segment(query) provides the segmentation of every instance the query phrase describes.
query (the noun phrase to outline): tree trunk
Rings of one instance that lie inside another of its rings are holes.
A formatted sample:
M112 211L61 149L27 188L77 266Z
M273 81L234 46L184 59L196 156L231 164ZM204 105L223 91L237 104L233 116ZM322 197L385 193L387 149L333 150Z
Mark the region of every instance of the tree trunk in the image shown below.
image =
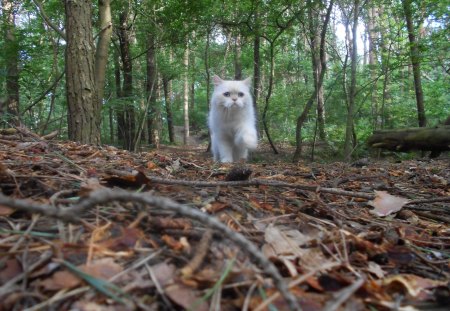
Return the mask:
M317 81L317 87L314 88L314 91L309 98L307 102L301 115L297 118L296 127L296 149L294 153L293 160L295 162L299 161L301 156L302 148L302 137L301 133L303 125L313 104L316 99L318 90L322 87L323 83L324 76L326 71L325 43L326 34L329 22L332 9L333 8L334 0L331 0L327 9L325 18L322 27L320 35L320 41L319 50L321 65L321 69L320 74Z
M326 63L326 55L325 53L321 56L325 59L320 59L321 55L319 52L320 48L320 30L318 25L320 20L320 11L317 7L315 14L310 13L310 29L311 39L312 63L314 82L314 86L317 90L317 94L316 98L317 104L317 120L320 140L324 141L326 140L325 125L325 118L324 97L323 84L319 85L318 81L322 71L322 63Z
M260 92L260 88L261 74L260 69L261 65L260 58L260 49L261 43L259 29L259 25L258 21L259 15L257 8L255 14L255 29L253 47L253 85L254 103L255 113L257 110L257 102L259 98Z
M186 48L184 53L183 62L185 71L184 80L184 91L183 102L184 124L184 130L183 141L184 145L188 145L188 139L190 135L189 130L189 72L188 74L189 68L189 44L187 41L186 46Z
M359 0L355 0L353 8L353 23L352 27L351 54L351 79L349 93L349 98L347 119L346 126L346 133L344 147L344 157L347 161L350 160L353 149L354 144L356 143L353 138L353 131L354 115L356 95L356 80L357 58L357 28L358 22L359 4Z
M65 4L67 45L66 50L66 86L68 109L68 131L69 139L83 143L100 144L100 124L98 118L97 92L95 84L94 59L94 49L91 20L92 16L92 2L86 0L74 1L66 0Z
M413 22L412 10L411 5L412 0L403 0L403 6L407 27L410 46L410 59L411 61L414 79L414 84L416 99L418 118L419 127L426 127L426 118L425 113L423 93L421 81L420 54L419 48L415 33Z
M174 131L173 116L172 111L172 104L171 95L169 87L169 82L167 77L163 77L163 90L164 94L165 104L166 113L168 130L169 140L172 144L173 143L175 142Z
M6 94L7 96L5 104L8 115L8 120L15 125L20 125L19 100L19 43L17 40L15 33L15 15L17 7L14 0L3 0L3 4L2 8L3 12L4 34L4 48L3 52L6 65Z
M271 138L268 127L267 122L267 118L266 120L270 99L270 98L272 94L273 85L274 73L274 66L275 68L274 59L274 42L270 42L270 62L269 77L268 90L265 99L265 104L262 116L262 120L264 131L266 135L270 145L274 153L277 154L279 153Z
M389 150L402 152L414 150L431 151L438 152L450 150L450 125L445 125L432 128L413 128L394 130L389 130L375 131L373 135L368 138L367 143L371 148L381 148Z
M242 70L241 51L241 35L238 33L235 37L235 47L234 62L235 80L241 80L243 79L242 74Z
M157 91L157 72L156 63L155 40L154 36L151 32L148 37L147 62L147 74L146 89L149 112L147 121L149 136L149 143L154 145L158 150L160 145L160 110L157 104L156 89Z
M121 72L120 65L119 54L115 48L113 55L114 57L114 72L115 84L116 96L118 99L122 98ZM117 138L119 142L123 142L124 140L124 126L125 128L124 119L124 115L122 105L114 107L116 115L117 121Z
M371 3L367 10L367 27L369 46L368 50L369 66L370 75L373 82L374 86L371 90L371 103L373 122L373 128L375 129L379 128L379 115L380 113L378 105L377 90L377 81L376 77L377 73L376 48L377 31L375 29L376 20L377 14L375 6L374 8L375 3Z
M99 37L97 43L95 58L95 80L97 91L97 105L94 110L99 114L97 116L99 124L101 123L101 111L103 102L104 94L104 90L106 75L106 71L108 60L108 53L111 37L112 32L111 9L110 4L110 0L98 0L99 12L99 18L100 30Z
M123 76L123 85L121 95L122 98L126 99L127 103L123 104L122 121L123 125L120 131L123 138L123 148L131 151L135 150L137 146L137 142L134 141L136 129L135 124L135 114L132 100L133 92L132 65L130 50L130 40L128 32L128 12L126 11L120 14L119 21L118 35L120 44L120 52L122 64Z

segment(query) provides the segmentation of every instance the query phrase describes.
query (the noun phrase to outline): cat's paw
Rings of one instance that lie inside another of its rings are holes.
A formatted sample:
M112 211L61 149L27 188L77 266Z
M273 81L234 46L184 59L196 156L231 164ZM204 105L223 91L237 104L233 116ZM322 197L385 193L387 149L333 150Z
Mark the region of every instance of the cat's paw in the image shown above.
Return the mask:
M250 133L244 133L246 134L242 135L242 142L245 147L249 149L256 149L257 147L257 136Z

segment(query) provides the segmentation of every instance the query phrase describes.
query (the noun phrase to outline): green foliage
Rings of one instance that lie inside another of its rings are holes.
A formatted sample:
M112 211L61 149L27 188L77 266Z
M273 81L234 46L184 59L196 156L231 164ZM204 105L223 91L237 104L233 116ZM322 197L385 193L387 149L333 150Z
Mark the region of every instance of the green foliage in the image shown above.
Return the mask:
M163 140L167 142L167 121L165 101L161 82L163 77L171 83L171 101L175 126L183 125L183 79L187 69L189 83L194 89L194 102L190 104L190 120L194 131L205 132L208 107L206 88L206 71L228 78L234 77L235 37L241 36L241 64L244 77L253 76L254 57L253 44L255 36L261 36L261 93L258 102L259 114L263 110L268 89L271 41L274 48L274 86L267 117L270 130L276 143L295 143L296 122L313 90L313 76L309 43L311 37L307 29L306 3L299 1L278 0L268 1L224 1L212 0L190 1L160 0L150 2L134 0L130 2L112 1L113 27L117 30L120 12L128 10L134 85L132 98L117 99L117 93L121 86L116 84L116 71L121 68L117 61L120 52L117 35L113 34L106 80L104 104L102 112L102 140L109 143L118 140L111 138L111 125L117 136L116 113L122 111L125 105L133 105L137 116L144 117L146 110L146 54L150 33L155 39L156 57L159 85L157 100L161 113ZM377 128L397 128L418 125L412 75L409 64L408 39L400 2L369 2L379 9L374 28L378 33L376 40L376 64L371 67L363 62L363 56L360 51L357 71L356 112L354 126L359 145ZM65 41L44 22L33 3L27 0L17 10L16 32L20 53L20 100L23 122L33 130L41 133L59 129L62 138L66 138L67 114L64 77L53 88L49 88L64 70L64 57ZM450 114L448 35L448 8L442 1L414 1L416 27L423 27L420 42L426 114L429 126L441 122ZM334 26L327 30L327 71L324 83L325 113L325 130L330 143L340 147L344 141L350 68L345 42L334 31ZM46 16L59 28L64 29L63 1L42 1ZM317 136L315 106L310 112L302 134L304 142L312 140ZM7 54L2 53L0 60L0 92L5 95ZM352 3L339 1L334 10L332 25L342 23L341 9ZM190 52L190 64L188 68L183 65L183 55L188 41ZM368 1L362 9L360 28L367 23ZM95 35L99 33L97 11L95 6L93 20ZM0 49L6 51L4 34L0 39ZM114 124L108 124L111 110ZM364 153L364 147L358 147Z

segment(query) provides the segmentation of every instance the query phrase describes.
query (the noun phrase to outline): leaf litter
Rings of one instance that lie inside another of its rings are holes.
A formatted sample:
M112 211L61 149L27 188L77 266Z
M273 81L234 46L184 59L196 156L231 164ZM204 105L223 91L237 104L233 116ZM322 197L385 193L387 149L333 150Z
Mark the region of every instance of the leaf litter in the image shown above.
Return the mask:
M174 309L215 310L290 310L292 304L275 276L281 276L281 280L303 310L412 310L445 308L450 302L449 271L450 259L450 171L448 160L413 160L394 163L375 161L357 167L344 163L325 164L272 161L232 165L217 165L201 148L169 147L146 152L132 153L109 146L97 147L70 142L58 142L22 135L22 141L0 142L0 252L0 310L25 309L33 310L48 309L170 310ZM221 231L207 219L203 221L158 205L154 206L133 199L137 195L162 197L218 220L237 236ZM136 195L128 200L104 200L95 205L96 194L110 190L118 197L122 190ZM242 238L256 249L232 242ZM258 256L265 258L271 265L266 265ZM37 218L30 212L40 212Z

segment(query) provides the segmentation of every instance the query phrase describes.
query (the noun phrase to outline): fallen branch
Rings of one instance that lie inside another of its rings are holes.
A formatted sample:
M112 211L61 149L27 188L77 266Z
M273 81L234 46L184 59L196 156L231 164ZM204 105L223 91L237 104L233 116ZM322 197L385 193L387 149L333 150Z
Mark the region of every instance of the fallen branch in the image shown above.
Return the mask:
M262 179L255 179L244 181L222 181L212 182L198 181L180 180L168 179L156 177L147 177L151 182L160 184L183 185L189 186L206 187L229 186L262 186L282 187L298 189L309 191L320 192L340 195L363 198L365 199L372 200L375 198L375 195L367 193L361 192L353 192L335 188L323 188L319 186L296 184L289 183L280 181L266 180Z
M14 200L5 196L0 193L0 203L9 207L24 211L41 214L70 222L81 222L79 215L83 215L87 211L92 210L94 206L107 203L112 201L131 202L136 202L157 208L168 210L178 213L186 217L197 220L210 228L217 230L223 236L232 241L251 257L253 257L258 265L262 268L264 272L272 278L275 286L286 301L292 310L301 310L295 296L290 293L286 284L273 263L268 260L254 244L249 241L242 235L232 230L215 218L196 209L178 203L170 199L162 197L154 196L144 193L135 193L117 189L112 190L107 189L94 192L87 198L70 208L61 209L57 209L51 206L32 204L24 200Z
M154 177L147 177L150 182L159 184L180 185L199 187L238 186L264 186L281 187L299 189L307 191L313 191L319 193L325 193L360 198L371 200L375 200L375 195L371 193L348 191L337 188L329 188L310 185L296 184L279 181L259 179L255 179L244 181L223 181L211 182L199 181L179 180ZM412 204L432 203L441 202L450 202L450 196L445 197L440 197L425 199L417 199L408 201L405 205Z

